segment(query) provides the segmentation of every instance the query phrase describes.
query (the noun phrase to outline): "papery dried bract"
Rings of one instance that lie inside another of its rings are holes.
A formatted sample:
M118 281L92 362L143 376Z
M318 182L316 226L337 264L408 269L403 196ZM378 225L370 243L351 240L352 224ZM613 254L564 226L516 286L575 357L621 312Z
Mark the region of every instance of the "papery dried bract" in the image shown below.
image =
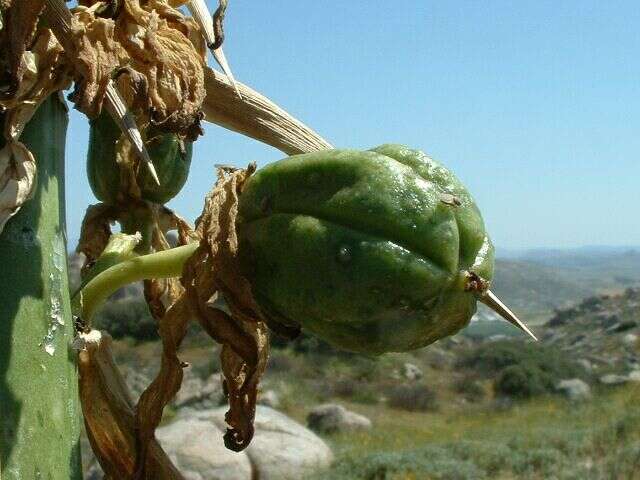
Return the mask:
M206 199L202 214L197 222L196 228L202 239L200 247L192 259L194 274L193 281L185 283L201 325L215 340L223 344L221 356L222 366L230 409L225 419L230 426L225 436L225 444L229 449L239 451L247 447L253 435L253 423L258 383L265 369L268 356L268 334L259 309L252 296L248 281L242 277L237 268L238 241L235 226L238 209L238 197L246 181L255 170L255 165L251 165L247 170L228 171L220 168L218 182ZM209 302L216 292L222 293L231 311L231 316L215 311Z
M23 62L23 55L31 45L35 34L39 16L43 9L43 0L1 0L0 5L2 16L2 25L0 31L0 45L5 46L0 53L0 69L9 73L8 84L4 86L3 96L12 97L22 83L25 72L25 66Z
M101 203L88 206L82 223L80 238L76 251L85 255L85 262L83 266L83 271L95 261L103 251L107 244L111 235L111 225L117 218L117 213L115 208L110 205Z
M44 30L38 34L34 44L22 53L19 63L19 68L21 80L17 88L10 96L6 96L0 99L0 106L7 110L5 117L4 132L5 138L17 140L25 126L31 118L41 103L52 93L67 87L70 82L69 69L62 60L62 47L50 31Z
M74 347L79 350L78 363L80 396L87 434L93 450L101 466L108 478L133 479L135 474L139 451L133 402L125 382L115 364L111 350L111 337L105 332L93 330L87 333L80 334L74 343ZM183 476L178 471L155 439L151 439L147 447L144 479L152 480L182 480Z
M136 112L140 124L153 123L163 131L178 133L194 140L201 133L200 124L202 103L205 97L204 82L205 46L196 24L162 0L151 0L142 4L137 0L125 0L116 19L98 17L92 7L76 7L72 21L75 43L74 47L77 87L72 97L78 108L92 118L100 112L107 84L112 77L118 74L118 86L130 107Z
M0 151L0 233L1 233L7 221L18 212L22 205L31 197L36 181L36 166L34 157L28 149L21 143L17 141L9 141Z

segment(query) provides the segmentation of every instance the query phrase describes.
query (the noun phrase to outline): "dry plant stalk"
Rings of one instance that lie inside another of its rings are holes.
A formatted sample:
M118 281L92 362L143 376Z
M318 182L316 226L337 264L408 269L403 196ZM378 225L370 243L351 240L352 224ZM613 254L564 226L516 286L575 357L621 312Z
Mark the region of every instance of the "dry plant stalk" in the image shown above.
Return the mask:
M272 146L290 155L329 149L334 147L310 128L289 114L269 99L247 86L236 81L236 86L242 97L239 98L234 87L224 75L211 68L205 68L205 84L207 95L203 105L203 110L206 120L255 139Z

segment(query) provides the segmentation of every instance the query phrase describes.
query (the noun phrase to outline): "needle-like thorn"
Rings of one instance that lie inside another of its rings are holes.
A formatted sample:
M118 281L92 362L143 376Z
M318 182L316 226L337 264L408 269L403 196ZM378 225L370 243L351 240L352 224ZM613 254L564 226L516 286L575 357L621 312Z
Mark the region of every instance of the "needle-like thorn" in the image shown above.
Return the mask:
M193 17L200 27L206 42L213 56L224 72L239 98L243 99L238 86L236 82L225 55L221 47L216 49L213 48L215 41L212 16L204 0L191 0L186 4Z
M114 83L110 81L107 87L105 101L105 105L109 113L133 145L137 153L149 171L156 184L161 185L156 171L145 145L140 132L136 124L135 119L132 114L128 111L124 102Z
M105 107L116 123L134 146L138 154L147 167L155 182L160 185L157 174L144 143L139 129L132 114L128 111L123 99L114 83L110 82L107 88L105 99ZM46 0L46 4L49 15L50 25L54 33L59 40L63 44L67 43L67 39L71 38L71 22L72 14L64 0Z
M211 49L213 55L216 60L229 80L236 93L241 100L243 98L240 92L239 87L228 64L226 57L221 47L217 49Z
M491 291L488 290L479 296L479 300L498 314L503 318L526 333L537 341L537 337L533 334L525 324L519 320L515 314Z

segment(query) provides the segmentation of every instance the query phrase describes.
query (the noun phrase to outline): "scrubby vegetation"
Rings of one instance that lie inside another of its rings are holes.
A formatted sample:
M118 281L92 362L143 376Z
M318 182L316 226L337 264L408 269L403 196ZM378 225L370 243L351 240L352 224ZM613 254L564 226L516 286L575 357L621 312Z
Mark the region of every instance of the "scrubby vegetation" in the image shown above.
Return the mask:
M458 363L459 367L475 371L482 376L495 379L494 390L496 394L516 398L528 398L538 395L554 392L556 384L563 379L587 377L586 373L583 368L578 365L573 358L557 348L537 344L525 343L515 340L505 340L496 342L484 343L464 354Z
M426 384L411 384L407 385L398 385L389 390L388 397L388 404L390 407L409 411L434 411L438 409L437 395L435 391Z
M461 334L418 351L370 358L338 351L323 342L303 334L291 341L274 337L269 365L261 388L277 393L279 410L304 424L311 408L324 403L337 403L372 420L372 430L324 435L337 457L334 467L317 478L342 480L449 479L640 479L640 383L629 382L621 386L608 386L599 380L605 374L625 375L639 368L640 343L629 340L640 335L640 289L629 289L619 295L592 296L556 313L557 318L551 325L534 327L542 342L530 343L520 336L498 337L504 330L495 330L497 322L485 322L470 335ZM220 370L219 353L195 331L186 339L180 356L203 381ZM141 372L160 354L158 342L143 342L133 349L129 340L116 342L117 359ZM555 390L560 380L583 379L591 388L590 400L572 404ZM120 309L128 332L121 335L138 335L136 323L126 316L134 311L133 303L115 301L102 315ZM113 333L126 330L109 326Z
M491 479L640 479L640 410L636 407L640 400L640 387L635 386L613 392L601 393L592 403L576 406L556 397L544 397L536 401L522 403L516 408L508 410L481 409L462 413L443 408L438 414L402 414L385 410L379 411L373 416L375 428L372 432L340 435L329 438L338 454L338 459L331 471L325 472L316 478L339 480L452 479L468 480Z

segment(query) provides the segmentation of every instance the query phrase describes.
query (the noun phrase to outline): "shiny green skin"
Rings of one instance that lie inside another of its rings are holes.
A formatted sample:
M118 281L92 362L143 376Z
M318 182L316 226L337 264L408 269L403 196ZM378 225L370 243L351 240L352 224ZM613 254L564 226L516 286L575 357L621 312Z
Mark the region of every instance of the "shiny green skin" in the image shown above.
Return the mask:
M467 325L476 309L476 296L465 290L467 272L471 271L489 281L493 276L494 250L472 197L451 172L421 152L398 145L384 145L370 151L334 150L294 156L269 165L250 178L240 198L238 231L243 272L252 285L254 295L270 322L290 326L297 325L340 348L368 354L417 349L456 332ZM459 201L459 206L451 205L451 194Z
M185 184L188 177L192 154L192 142L181 142L175 134L160 134L145 143L161 184L157 185L145 166L140 165L135 180L140 188L142 199L157 203L164 204L176 196ZM91 121L87 166L89 183L94 194L98 199L106 203L114 204L125 199L119 197L122 193L121 169L116 162L116 144L121 134L117 124L104 112L96 119Z

